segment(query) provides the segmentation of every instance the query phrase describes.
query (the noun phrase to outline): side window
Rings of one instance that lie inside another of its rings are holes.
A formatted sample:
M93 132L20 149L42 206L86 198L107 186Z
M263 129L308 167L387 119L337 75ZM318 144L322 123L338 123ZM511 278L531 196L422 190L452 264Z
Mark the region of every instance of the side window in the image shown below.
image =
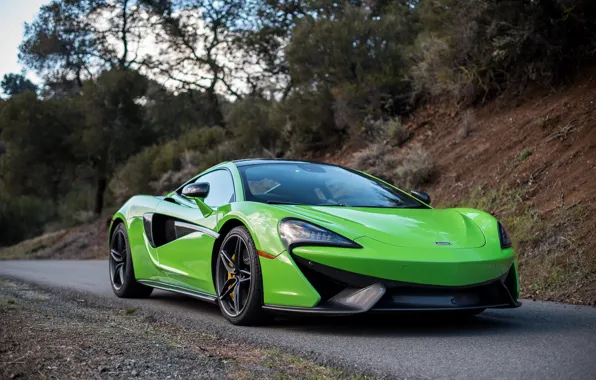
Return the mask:
M204 200L205 203L211 207L218 207L228 203L234 200L234 190L233 181L230 173L226 170L216 170L198 178L195 182L206 182L210 184L210 190L208 195Z

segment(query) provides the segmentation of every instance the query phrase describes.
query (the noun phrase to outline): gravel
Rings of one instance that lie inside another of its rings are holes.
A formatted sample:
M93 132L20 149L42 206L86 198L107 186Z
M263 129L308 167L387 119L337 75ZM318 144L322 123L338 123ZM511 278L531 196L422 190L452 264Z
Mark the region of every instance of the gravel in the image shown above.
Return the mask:
M149 310L138 310L121 302L99 297L88 298L86 294L56 289L47 289L13 280L0 280L0 379L33 378L119 379L124 378L162 379L212 378L225 379L252 378L256 379L301 378L343 378L354 377L337 369L320 365L308 360L276 350L248 345L222 338L197 326L185 326L169 316Z

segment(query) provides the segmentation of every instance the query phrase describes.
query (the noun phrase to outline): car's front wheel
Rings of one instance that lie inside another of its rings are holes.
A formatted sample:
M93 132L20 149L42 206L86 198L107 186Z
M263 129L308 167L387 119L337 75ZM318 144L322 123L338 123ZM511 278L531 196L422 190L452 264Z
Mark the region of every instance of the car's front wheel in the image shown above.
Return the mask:
M110 281L113 291L118 297L127 298L144 298L151 295L153 288L144 285L137 282L135 278L131 252L125 225L121 222L114 230L111 237L110 242L109 271Z
M263 290L261 270L257 251L249 232L244 226L238 226L231 230L225 237L219 250L215 268L216 288L219 306L223 315L231 322L238 325L253 325L262 324L267 320L267 316L262 309L263 299Z

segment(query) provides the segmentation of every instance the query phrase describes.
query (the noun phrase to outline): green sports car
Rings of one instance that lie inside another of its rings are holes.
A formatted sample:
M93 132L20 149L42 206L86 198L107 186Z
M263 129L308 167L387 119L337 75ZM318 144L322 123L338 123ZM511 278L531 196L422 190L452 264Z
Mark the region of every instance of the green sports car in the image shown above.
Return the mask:
M369 312L422 311L456 311L462 314L477 314L487 308L518 307L519 284L514 250L504 228L494 217L483 211L462 208L432 209L427 193L413 191L409 194L371 175L338 166L300 161L253 159L221 163L194 177L166 196L133 196L113 217L109 237L109 276L113 290L118 297L148 297L154 288L177 292L218 304L223 315L232 323L248 325L262 323L271 313L299 313L333 315L346 315Z

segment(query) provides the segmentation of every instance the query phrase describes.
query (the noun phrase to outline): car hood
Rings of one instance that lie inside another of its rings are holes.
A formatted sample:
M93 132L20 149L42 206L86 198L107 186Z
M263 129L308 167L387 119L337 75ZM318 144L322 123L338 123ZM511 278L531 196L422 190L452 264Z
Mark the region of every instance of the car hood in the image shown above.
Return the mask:
M315 223L339 233L353 240L365 236L390 245L415 248L425 248L441 246L447 246L453 248L474 248L483 246L486 238L480 229L471 219L456 211L448 209L409 209L387 208L368 208L325 206L295 206L285 205L280 207Z

